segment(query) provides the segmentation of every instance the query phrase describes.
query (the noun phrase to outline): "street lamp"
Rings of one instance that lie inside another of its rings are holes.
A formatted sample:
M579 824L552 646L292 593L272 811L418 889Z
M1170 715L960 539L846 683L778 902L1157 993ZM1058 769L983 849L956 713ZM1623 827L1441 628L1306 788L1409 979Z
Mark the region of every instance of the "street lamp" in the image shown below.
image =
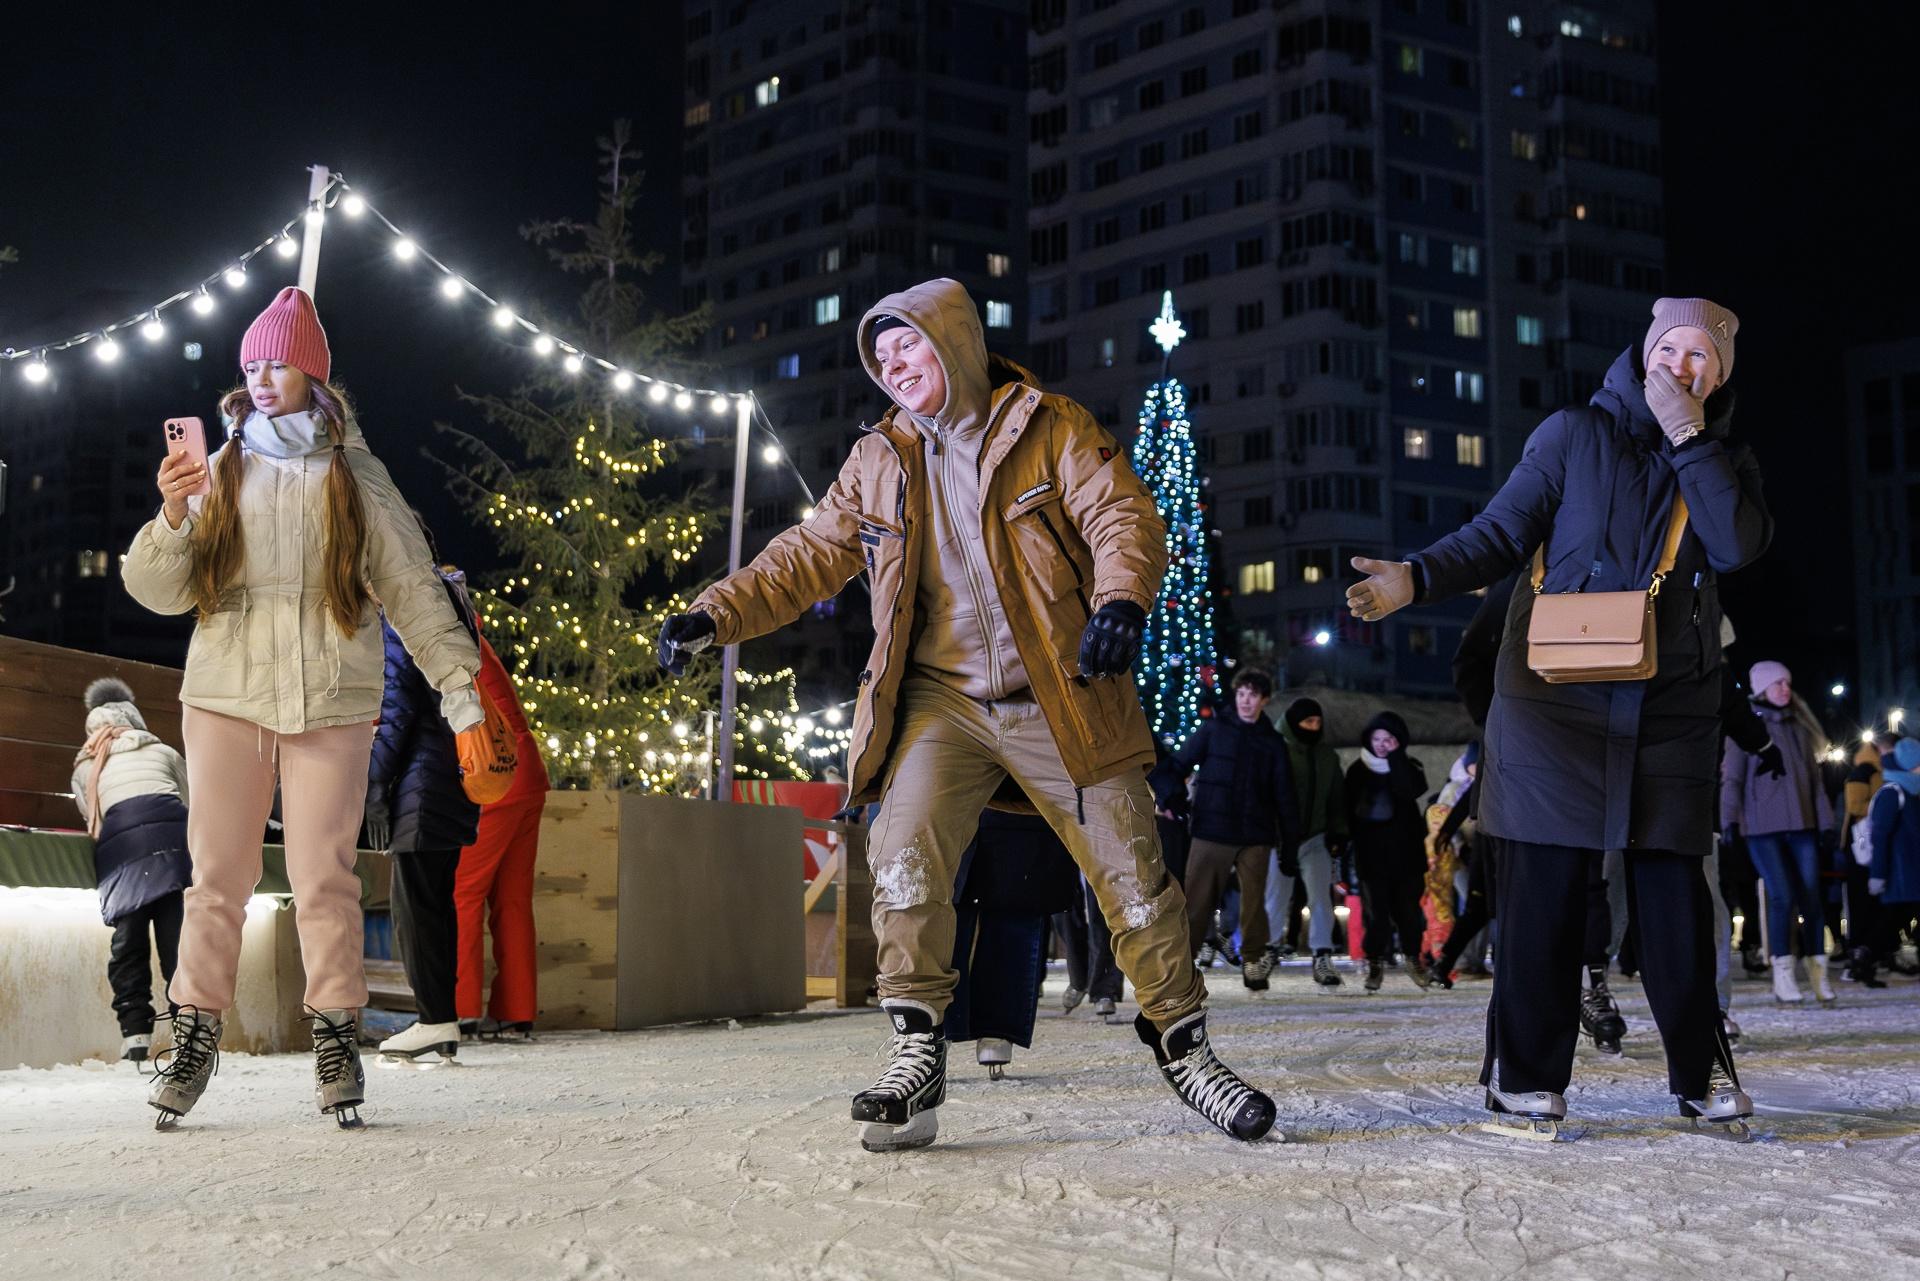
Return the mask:
M1833 698L1840 698L1846 696L1847 688L1844 682L1836 682L1831 686L1830 693Z
M1330 645L1332 638L1331 634L1327 629L1322 629L1315 632L1313 636L1313 642L1316 646L1323 647Z

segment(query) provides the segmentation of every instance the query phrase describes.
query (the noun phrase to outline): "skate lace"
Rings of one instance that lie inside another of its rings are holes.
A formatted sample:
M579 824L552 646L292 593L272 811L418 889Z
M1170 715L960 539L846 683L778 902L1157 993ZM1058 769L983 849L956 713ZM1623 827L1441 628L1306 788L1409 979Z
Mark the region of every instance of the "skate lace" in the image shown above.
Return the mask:
M906 1033L893 1036L884 1051L889 1061L886 1068L870 1088L869 1093L890 1093L904 1097L923 1085L935 1069L938 1059L935 1036L924 1033Z
M1182 1058L1166 1065L1166 1069L1176 1089L1184 1099L1211 1122L1222 1129L1227 1129L1242 1105L1256 1092L1215 1057L1209 1045L1203 1045Z
M164 1067L155 1066L155 1074L171 1081L190 1082L211 1062L213 1074L217 1074L218 1050L216 1025L204 1023L198 1018L199 1007L184 1005L177 1008L172 1019L172 1047L156 1054L155 1059L166 1057L168 1061Z
M301 1020L310 1024L316 1056L316 1080L323 1085L350 1078L356 1057L354 1048L357 1036L357 1025L351 1021L344 1024L335 1023L309 1006L309 1011Z

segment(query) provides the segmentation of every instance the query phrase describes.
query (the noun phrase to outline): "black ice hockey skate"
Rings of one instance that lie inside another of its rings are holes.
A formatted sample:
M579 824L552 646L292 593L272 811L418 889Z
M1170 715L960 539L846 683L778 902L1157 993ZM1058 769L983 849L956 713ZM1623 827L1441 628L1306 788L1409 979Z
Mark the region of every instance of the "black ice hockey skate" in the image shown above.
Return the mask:
M881 1002L893 1024L894 1034L888 1046L888 1065L873 1085L853 1097L851 1119L863 1123L861 1145L868 1152L896 1151L928 1146L938 1134L935 1111L944 1100L948 1044L942 1027L936 1027L932 1009L917 1000L891 999Z
M1627 1030L1627 1025L1609 988L1604 973L1590 970L1590 985L1582 991L1580 1014L1581 1029L1601 1052L1616 1055L1622 1053L1622 1040Z
M1248 1085L1214 1056L1207 1034L1204 1009L1185 1017L1161 1035L1144 1014L1136 1016L1135 1027L1140 1039L1152 1049L1166 1081L1186 1105L1232 1137L1250 1142L1264 1138L1275 1124L1276 1108L1270 1097Z

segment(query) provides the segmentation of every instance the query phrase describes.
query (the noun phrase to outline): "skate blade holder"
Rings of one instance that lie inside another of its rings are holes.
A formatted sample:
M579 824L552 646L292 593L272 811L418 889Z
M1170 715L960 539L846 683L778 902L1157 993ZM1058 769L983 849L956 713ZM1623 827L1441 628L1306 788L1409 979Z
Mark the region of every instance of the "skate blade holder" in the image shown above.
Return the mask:
M1507 1138L1515 1138L1544 1143L1571 1141L1572 1135L1568 1135L1563 1139L1559 1122L1548 1118L1532 1118L1513 1116L1511 1120L1503 1121L1496 1120L1478 1123L1476 1128L1481 1131Z
M895 1126L880 1122L863 1122L861 1130L861 1146L866 1152L879 1153L916 1149L930 1145L937 1136L937 1118L935 1109L928 1109L915 1114L903 1125Z
M161 1132L172 1132L184 1114L167 1108L159 1108L154 1125L155 1130Z
M1689 1118L1691 1132L1733 1143L1748 1143L1756 1140L1749 1118L1737 1118L1726 1121L1715 1121L1701 1116L1693 1116Z
M456 1055L444 1051L426 1050L416 1054L392 1052L380 1052L375 1059L375 1066L387 1070L431 1071L446 1067L460 1067Z
M359 1104L347 1104L336 1107L331 1114L340 1130L365 1130L366 1122L359 1114Z

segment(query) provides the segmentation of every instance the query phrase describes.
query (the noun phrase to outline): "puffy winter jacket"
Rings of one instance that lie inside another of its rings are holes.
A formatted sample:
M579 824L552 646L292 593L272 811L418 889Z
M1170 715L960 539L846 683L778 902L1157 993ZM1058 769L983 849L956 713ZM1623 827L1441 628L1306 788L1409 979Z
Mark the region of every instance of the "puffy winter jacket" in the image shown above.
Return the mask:
M1322 735L1312 744L1303 743L1283 720L1279 730L1287 745L1303 839L1323 834L1336 846L1343 844L1349 835L1343 779L1338 754Z
M437 699L395 630L383 621L385 692L369 763L368 794L386 801L392 825L391 853L456 850L475 842L480 807L468 798L461 783L454 733L440 713ZM445 597L457 610L466 608L455 576L449 576Z
M186 766L181 755L149 731L135 703L115 701L101 704L88 714L85 725L89 741L105 727L118 727L119 733L106 744L107 755L98 780L100 819L120 802L139 796L168 796L184 804L189 800ZM85 826L91 827L96 816L89 800L94 769L94 756L85 753L77 756L70 786Z
M1816 830L1824 832L1835 830L1834 811L1823 780L1812 733L1791 708L1781 708L1755 701L1754 709L1781 753L1785 773L1777 777L1760 772L1758 756L1729 741L1722 763L1720 814L1722 828L1735 824L1747 835Z
M1871 800L1870 813L1872 857L1869 876L1887 882L1881 901L1902 904L1920 902L1920 796L1898 794L1902 790L1898 785L1890 784L1881 787Z
M243 719L283 735L375 719L384 689L381 632L375 607L369 604L352 639L344 637L326 613L323 588L324 490L331 450L310 413L270 418L254 413L244 426L246 453L239 507L245 550L243 565L212 617L197 624L190 643L180 697L187 706ZM458 729L479 722L481 712L473 681L480 665L477 647L449 606L414 518L383 466L369 450L356 422L348 421L346 457L358 484L369 527L364 569L373 594L442 697L442 711ZM195 608L190 590L191 542L202 500L193 499L178 531L158 514L137 533L121 571L130 595L155 613L184 614ZM214 454L214 471L226 449L239 447L231 440Z
M1202 722L1170 759L1154 770L1155 784L1163 793L1162 806L1170 809L1164 796L1183 786L1189 774L1194 774L1191 807L1191 830L1193 838L1237 846L1262 845L1297 846L1303 834L1287 742L1264 715L1253 722L1244 721L1230 709Z
M1127 600L1149 611L1158 597L1167 562L1165 523L1118 442L1080 404L1040 390L1031 372L996 357L989 361L990 414L977 466L981 523L979 564L992 578L1023 667L1071 781L1083 788L1153 765L1153 740L1131 675L1093 681L1080 673L1077 653L1091 613L1110 601ZM753 639L791 623L815 603L833 597L863 568L867 574L876 637L859 685L849 744L849 806L876 800L893 740L899 691L920 626L918 580L930 530L929 479L922 436L897 406L864 434L810 518L779 535L746 567L704 591L690 607L714 617L718 645ZM995 797L995 806L1019 808L1027 804L1016 787ZM860 326L864 349L873 317ZM921 313L911 308L905 318L919 325Z
M1408 754L1409 735L1404 720L1392 712L1382 712L1371 720L1361 736L1362 753L1370 752L1369 742L1375 729L1388 729L1401 744L1388 758L1385 772L1374 771L1363 758L1354 760L1349 767L1344 782L1350 828L1356 852L1356 862L1365 876L1370 864L1424 864L1427 823L1420 805L1428 786L1424 769Z

